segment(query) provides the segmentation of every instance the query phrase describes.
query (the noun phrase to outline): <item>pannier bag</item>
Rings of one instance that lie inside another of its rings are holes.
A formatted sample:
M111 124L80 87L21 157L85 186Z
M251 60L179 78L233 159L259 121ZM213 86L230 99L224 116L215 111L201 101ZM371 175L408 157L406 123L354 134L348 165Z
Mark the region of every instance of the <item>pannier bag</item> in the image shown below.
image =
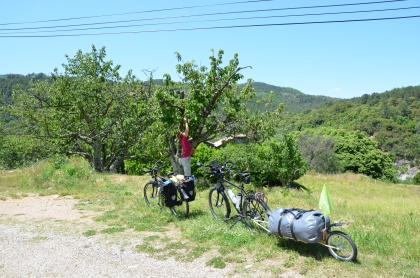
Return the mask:
M308 243L317 243L323 239L323 231L329 224L329 217L323 215L321 211L297 209L293 208L277 208L269 215L269 226L270 234L277 235L281 237L289 238Z
M186 201L190 202L195 200L196 195L195 186L195 179L194 177L190 177L189 179L183 182L183 188L185 193L187 194L188 198Z
M177 203L177 191L175 186L171 180L169 179L165 181L164 181L161 187L161 193L164 199L165 206L170 207L174 207Z

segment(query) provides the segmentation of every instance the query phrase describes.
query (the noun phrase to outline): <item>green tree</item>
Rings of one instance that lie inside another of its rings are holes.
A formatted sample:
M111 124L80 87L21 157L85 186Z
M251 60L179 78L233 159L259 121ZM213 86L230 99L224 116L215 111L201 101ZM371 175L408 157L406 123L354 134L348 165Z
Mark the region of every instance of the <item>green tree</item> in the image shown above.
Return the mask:
M257 134L261 140L269 132L274 133L274 126L269 126L263 117L258 118L250 114L245 105L254 95L250 78L244 86L239 86L237 82L244 77L240 72L250 66L240 67L237 53L226 65L223 65L223 49L209 57L210 63L209 67L197 65L195 61L184 62L180 54L176 53L177 61L176 70L181 78L181 82L175 82L166 73L163 86L157 88L156 96L160 107L160 121L165 132L165 138L168 154L175 172L182 172L177 162L177 158L180 153L180 145L176 138L176 131L183 129L182 122L183 117L187 117L189 124L191 143L194 149L201 143L219 136L236 134L245 132L255 138ZM273 111L266 111L265 117L278 115L278 110Z
M264 153L264 160L268 162L264 167L269 170L269 175L273 176L273 179L278 179L283 186L291 187L294 181L305 174L307 170L307 166L306 162L299 151L298 144L296 137L289 134L285 134L282 141L270 141L268 151Z
M90 53L83 53L80 49L72 59L66 54L67 64L63 64L64 73L59 73L57 69L54 70L52 84L45 81L32 82L28 90L19 89L14 92L15 103L12 110L17 115L21 117L21 121L30 133L39 138L53 143L56 149L51 151L56 152L79 155L87 159L96 171L113 170L119 167L125 158L130 155L130 150L137 142L150 122L146 116L151 108L147 103L144 86L129 72L125 78L121 78L119 73L120 65L114 67L112 61L105 61L106 55L105 46L98 51L93 45Z
M396 176L397 170L393 164L394 158L393 156L383 153L378 147L376 142L369 139L366 135L359 131L348 132L338 131L334 136L339 140L335 146L334 151L342 162L346 170L367 175L377 179L383 179L392 181L396 181Z
M314 132L309 130L304 130L306 131L298 133L299 149L302 154L302 157L306 159L308 164L308 168L316 171L322 173L338 173L344 170L342 165L336 154L334 152L335 139L331 136L319 133Z
M417 172L415 176L413 178L413 183L416 185L420 185L420 172Z
M252 174L252 182L258 185L281 185L291 187L294 181L303 176L307 170L307 164L300 154L296 137L290 134L286 134L277 140L272 139L268 140L261 144L254 143L248 144L231 144L217 151L213 158L220 162L228 161L233 161L237 166L238 171L250 171Z

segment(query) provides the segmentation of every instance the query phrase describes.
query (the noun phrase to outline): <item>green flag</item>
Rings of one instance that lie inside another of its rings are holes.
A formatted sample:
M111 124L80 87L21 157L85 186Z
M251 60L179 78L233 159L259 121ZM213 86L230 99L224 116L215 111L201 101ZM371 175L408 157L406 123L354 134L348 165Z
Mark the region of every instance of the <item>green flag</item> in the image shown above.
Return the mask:
M319 207L324 215L329 215L334 208L333 204L330 197L328 190L326 185L324 183L323 189L321 193L319 203Z

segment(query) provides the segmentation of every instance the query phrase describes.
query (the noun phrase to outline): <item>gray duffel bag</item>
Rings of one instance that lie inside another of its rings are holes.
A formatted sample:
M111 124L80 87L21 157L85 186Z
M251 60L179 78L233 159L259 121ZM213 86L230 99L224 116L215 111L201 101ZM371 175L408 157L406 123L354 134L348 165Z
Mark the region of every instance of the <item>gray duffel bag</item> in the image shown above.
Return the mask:
M306 210L291 208L277 208L269 215L269 226L270 234L276 235L282 237L289 238L308 243L316 243L323 239L323 231L329 224L329 217L323 215L321 211Z

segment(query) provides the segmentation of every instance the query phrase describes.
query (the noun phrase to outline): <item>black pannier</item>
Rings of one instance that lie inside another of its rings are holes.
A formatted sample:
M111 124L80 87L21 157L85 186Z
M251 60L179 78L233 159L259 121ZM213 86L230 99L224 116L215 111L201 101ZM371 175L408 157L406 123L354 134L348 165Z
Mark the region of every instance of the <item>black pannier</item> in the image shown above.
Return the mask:
M270 234L277 235L281 237L289 238L308 243L317 243L323 239L323 232L329 224L330 220L328 216L324 216L321 211L297 209L293 208L277 208L269 215L269 226Z
M195 180L192 178L189 179L183 182L183 187L182 187L184 191L188 197L186 200L186 201L190 202L195 200L196 195L195 186Z
M175 186L171 180L169 179L162 183L161 189L161 193L163 197L165 206L170 207L174 207L177 203L177 191Z

